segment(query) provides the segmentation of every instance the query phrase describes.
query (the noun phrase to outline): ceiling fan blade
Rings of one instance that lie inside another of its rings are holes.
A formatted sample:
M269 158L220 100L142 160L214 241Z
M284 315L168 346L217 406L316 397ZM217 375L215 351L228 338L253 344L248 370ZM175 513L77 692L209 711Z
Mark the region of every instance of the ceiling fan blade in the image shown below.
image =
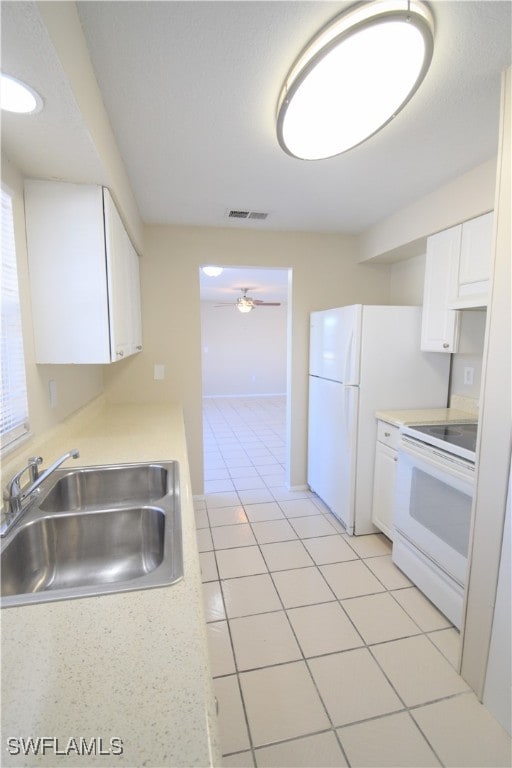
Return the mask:
M255 306L281 306L281 302L266 302L261 300L255 299L252 300Z

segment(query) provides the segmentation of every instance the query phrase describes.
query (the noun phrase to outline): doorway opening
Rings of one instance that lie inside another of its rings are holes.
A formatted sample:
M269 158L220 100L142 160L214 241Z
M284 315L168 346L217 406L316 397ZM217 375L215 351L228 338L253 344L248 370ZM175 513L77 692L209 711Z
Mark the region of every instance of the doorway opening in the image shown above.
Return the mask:
M210 276L200 269L204 484L204 494L219 493L218 502L226 507L237 506L247 497L261 502L274 500L268 488L287 485L289 475L290 449L288 437L289 358L291 321L290 291L291 268L223 267L220 275Z

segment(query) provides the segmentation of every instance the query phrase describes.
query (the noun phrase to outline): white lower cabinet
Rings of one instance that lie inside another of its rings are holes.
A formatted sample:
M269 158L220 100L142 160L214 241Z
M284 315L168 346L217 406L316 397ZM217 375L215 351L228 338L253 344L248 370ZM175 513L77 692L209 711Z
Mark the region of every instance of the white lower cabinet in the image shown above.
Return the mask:
M140 293L138 258L108 190L99 186L28 180L25 184L25 214L36 362L50 364L100 364L114 362L142 350L141 334Z
M377 424L377 438L375 458L372 515L372 523L392 540L394 536L393 515L397 461L397 455L399 428L379 420Z

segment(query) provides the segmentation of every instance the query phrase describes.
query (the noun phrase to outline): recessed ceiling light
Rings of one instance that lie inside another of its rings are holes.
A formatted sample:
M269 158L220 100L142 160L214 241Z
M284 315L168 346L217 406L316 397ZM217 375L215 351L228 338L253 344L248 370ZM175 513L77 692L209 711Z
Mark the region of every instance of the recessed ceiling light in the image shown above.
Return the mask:
M220 275L223 271L223 268L214 266L207 266L202 268L203 272L208 276L212 277L216 277Z
M288 154L303 159L320 159L334 156L360 144L379 130L398 114L419 87L429 67L433 51L433 17L425 4L414 0L374 0L358 4L334 19L316 35L292 67L281 92L277 112L277 134L280 145Z
M39 112L43 106L42 98L34 90L24 83L11 76L2 73L0 82L1 110L23 114L29 114Z

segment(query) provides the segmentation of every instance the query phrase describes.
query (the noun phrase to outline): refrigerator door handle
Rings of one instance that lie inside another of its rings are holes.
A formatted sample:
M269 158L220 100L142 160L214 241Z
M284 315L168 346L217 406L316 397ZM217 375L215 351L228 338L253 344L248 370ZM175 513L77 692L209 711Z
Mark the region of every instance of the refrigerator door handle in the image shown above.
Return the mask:
M352 349L354 340L354 333L351 329L349 341L347 345L346 352L344 370L343 383L346 384L350 383L349 378L350 380L349 372L352 353Z

